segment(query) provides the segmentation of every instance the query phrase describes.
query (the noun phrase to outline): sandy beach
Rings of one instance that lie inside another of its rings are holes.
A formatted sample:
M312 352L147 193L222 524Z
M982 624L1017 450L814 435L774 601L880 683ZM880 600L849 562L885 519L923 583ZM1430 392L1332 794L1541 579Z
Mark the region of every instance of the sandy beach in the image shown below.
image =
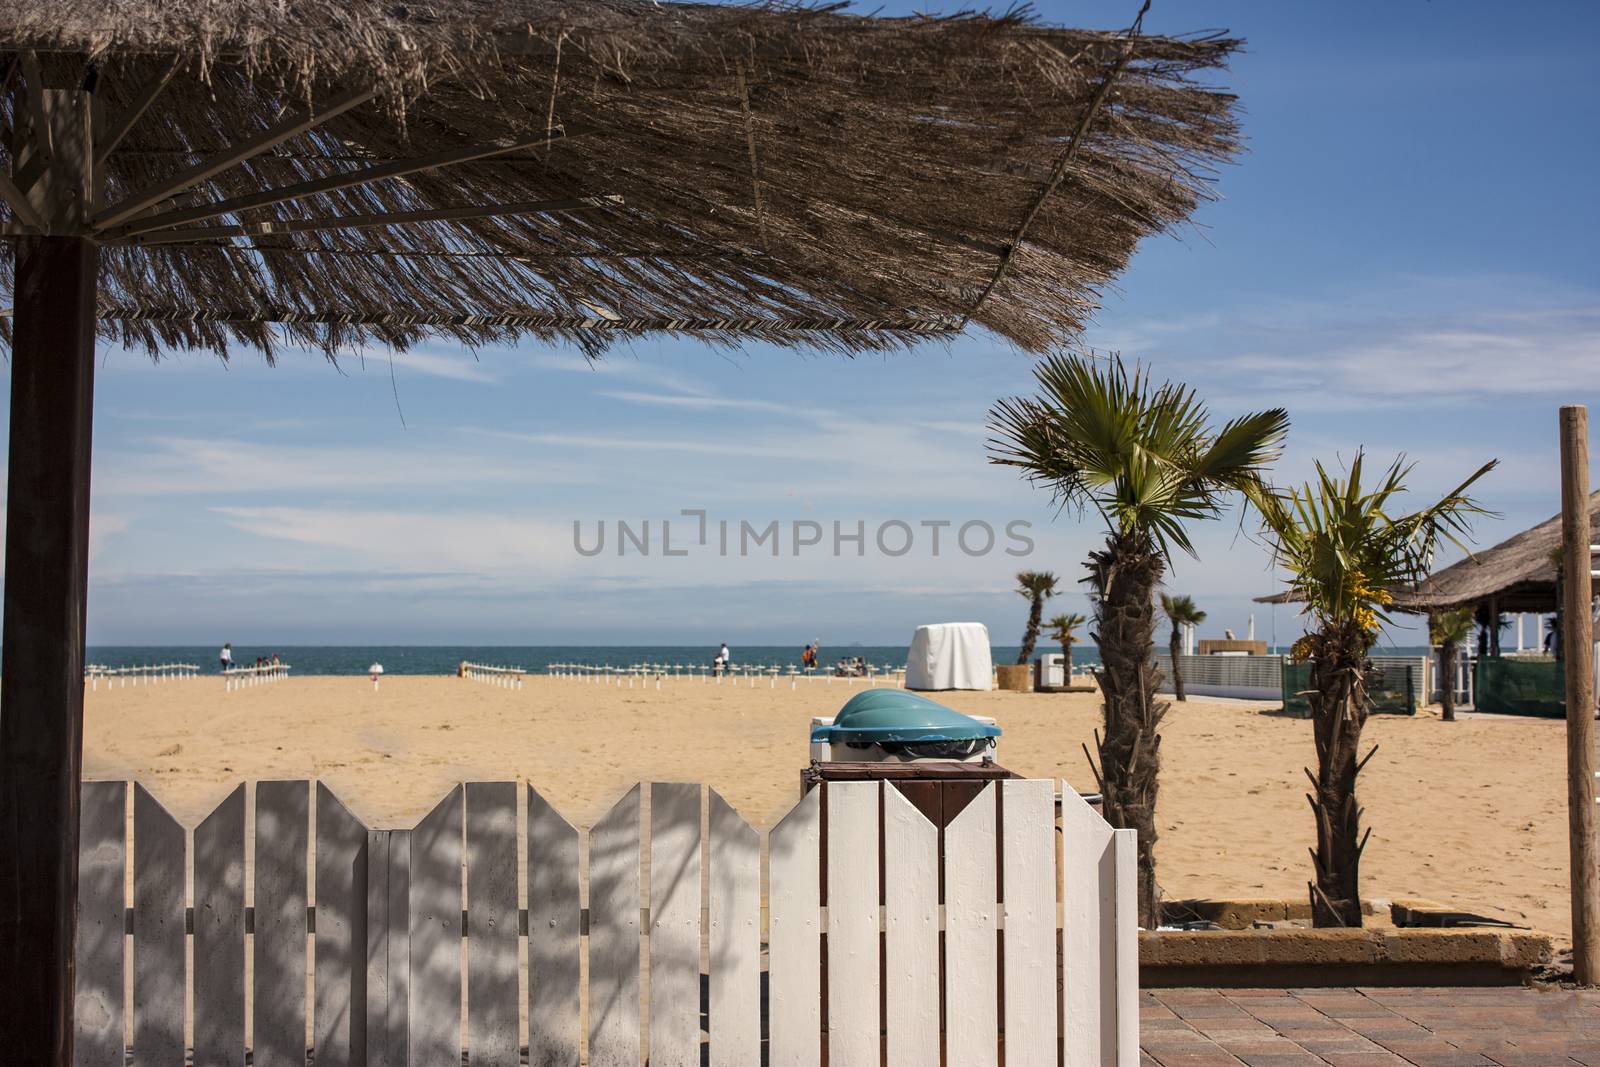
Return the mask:
M712 785L760 828L775 822L796 798L809 716L834 712L855 690L840 680L803 682L796 689L669 680L660 691L597 686L573 680L533 678L519 692L450 677L387 677L378 692L362 677L308 677L227 693L219 678L87 692L84 766L88 777L141 779L185 824L193 826L241 779L320 777L373 827L410 826L458 780L530 780L573 822L589 826L636 780L692 780ZM1363 862L1363 890L1369 898L1426 897L1549 931L1564 945L1569 938L1563 724L1556 721L1477 717L1447 725L1429 711L1414 718L1374 716L1365 737L1381 747L1362 778L1362 797L1372 838ZM1304 896L1312 831L1302 767L1313 759L1310 723L1271 712L1267 705L1197 700L1174 706L1165 726L1158 863L1168 896ZM959 711L996 716L1003 728L999 762L1029 777L1059 776L1086 791L1094 788L1080 744L1091 741L1098 714L1097 696L957 692L938 697Z

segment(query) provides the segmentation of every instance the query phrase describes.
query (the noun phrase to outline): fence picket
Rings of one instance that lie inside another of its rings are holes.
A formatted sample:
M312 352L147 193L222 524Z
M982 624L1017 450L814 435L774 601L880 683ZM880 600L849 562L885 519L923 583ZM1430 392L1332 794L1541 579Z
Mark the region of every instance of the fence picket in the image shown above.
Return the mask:
M74 1067L123 1067L125 1057L124 1040L126 864L126 781L84 782L80 789L79 890L76 968Z
M365 1062L366 1013L365 962L367 938L366 913L368 869L367 830L325 784L318 781L316 795L315 882L316 923L314 945L314 1046L316 1067L357 1067Z
M368 1067L407 1067L409 1060L409 982L410 960L409 902L410 882L410 830L368 831L366 1038Z
M938 830L898 789L886 784L882 794L883 809L885 936L885 970L886 1050L888 1067L918 1067L939 1062Z
M578 1067L580 1054L581 1032L579 991L580 983L580 851L578 831L531 786L527 788L527 851L529 987L529 1067Z
M593 1067L638 1067L640 1060L640 792L637 784L590 830L590 915L589 1064Z
M649 1060L651 1067L700 1067L700 992L699 975L701 875L701 786L687 783L651 783L650 819Z
M181 825L141 784L134 784L134 1039L134 1062L143 1067L185 1067L185 992L186 988L185 899L185 834Z
M460 1067L462 1052L461 1015L461 931L463 827L463 788L457 785L414 827L411 838L411 881L409 899L411 966L409 1050L413 1067Z
M1063 859L1061 874L1063 909L1063 962L1062 1012L1065 1022L1064 1067L1117 1067L1116 945L1106 928L1115 916L1115 879L1114 830L1064 781L1061 788L1062 802ZM1138 1057L1136 1040L1133 1047L1134 1063Z
M1112 876L1115 910L1109 933L1116 948L1112 984L1106 995L1114 995L1116 1002L1115 1031L1107 1038L1113 1042L1116 1067L1136 1067L1139 1062L1140 1018L1138 998L1139 968L1137 891L1138 835L1135 829L1114 829L1113 834L1114 866Z
M809 791L769 833L769 926L768 943L769 1067L813 1067L821 1061L820 964L820 804L822 788Z
M245 1059L245 941L244 908L245 787L241 784L194 830L194 935L193 950L194 1060L197 1067L243 1067Z
M466 786L466 866L468 922L468 1043L471 1062L476 1067L517 1067L519 1060L517 845L517 782L472 783Z
M995 1067L998 1061L998 1007L994 981L998 972L997 926L996 813L995 786L991 782L945 827L945 982L947 1062L968 1067Z
M254 1067L304 1067L306 1060L307 869L309 813L309 781L258 781L256 788L254 891L253 1054Z
M715 790L708 790L710 847L709 852L709 1059L710 1067L743 1067L760 1062L760 874L759 835Z
M366 970L367 1067L408 1067L407 1045L410 953L409 942L409 873L410 831L402 830L368 831L368 860Z
M1056 1067L1058 1056L1056 990L1056 893L1054 787L1050 780L1006 780L1001 782L1004 943L1003 965L1005 1054L1007 1067Z
M879 810L879 782L830 782L827 786L827 857L828 1061L831 1067L864 1067L880 1063Z

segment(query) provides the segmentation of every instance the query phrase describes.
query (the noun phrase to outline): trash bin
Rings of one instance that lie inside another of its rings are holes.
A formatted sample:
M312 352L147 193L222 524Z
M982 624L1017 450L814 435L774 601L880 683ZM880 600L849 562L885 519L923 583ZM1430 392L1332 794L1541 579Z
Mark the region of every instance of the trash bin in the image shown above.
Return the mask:
M814 719L810 737L812 759L801 775L802 794L827 781L889 781L936 826L944 827L974 799L989 781L1020 777L993 761L1001 730L992 719L964 715L920 695L900 690L868 690L850 699L835 717Z
M832 718L814 717L810 736L812 760L820 762L875 762L906 763L926 760L972 762L994 757L1001 730L992 719L967 716L916 693L895 689L869 690L856 695Z

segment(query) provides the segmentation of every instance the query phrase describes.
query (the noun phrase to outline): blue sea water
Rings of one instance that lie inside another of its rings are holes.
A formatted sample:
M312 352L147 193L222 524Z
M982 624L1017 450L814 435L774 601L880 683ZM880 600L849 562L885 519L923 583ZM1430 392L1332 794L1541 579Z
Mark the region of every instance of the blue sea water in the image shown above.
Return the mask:
M473 645L447 646L316 646L235 644L232 652L235 665L250 665L257 657L277 655L299 675L364 675L370 663L381 663L387 675L452 675L461 661L522 668L533 673L544 673L550 664L563 662L622 667L644 664L709 666L717 650L714 646L504 646ZM218 669L218 646L88 646L86 662L110 668L178 662L193 663L208 671ZM842 658L861 657L876 667L905 665L908 646L844 645L821 647L820 663L827 668ZM799 665L801 646L734 646L730 648L736 664L788 667ZM1073 663L1080 667L1099 664L1098 651L1092 646L1074 646ZM1019 648L1015 646L992 646L995 663L1014 662ZM1421 655L1422 649L1384 647L1374 651L1383 655ZM1041 644L1038 652L1055 651L1055 647Z

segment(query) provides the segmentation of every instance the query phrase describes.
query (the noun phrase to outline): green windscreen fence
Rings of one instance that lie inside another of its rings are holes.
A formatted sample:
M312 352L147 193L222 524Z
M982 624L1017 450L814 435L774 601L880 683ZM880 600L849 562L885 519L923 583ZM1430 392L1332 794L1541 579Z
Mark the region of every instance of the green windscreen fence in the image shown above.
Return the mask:
M1368 693L1372 713L1383 713L1415 715L1417 707L1417 694L1421 689L1420 666L1412 664L1389 663L1374 666L1368 676ZM1310 687L1310 663L1285 661L1282 671L1284 708L1287 712L1309 717L1310 705L1306 692Z
M1486 657L1476 660L1474 680L1476 711L1556 718L1565 718L1565 684L1562 664L1554 660Z

